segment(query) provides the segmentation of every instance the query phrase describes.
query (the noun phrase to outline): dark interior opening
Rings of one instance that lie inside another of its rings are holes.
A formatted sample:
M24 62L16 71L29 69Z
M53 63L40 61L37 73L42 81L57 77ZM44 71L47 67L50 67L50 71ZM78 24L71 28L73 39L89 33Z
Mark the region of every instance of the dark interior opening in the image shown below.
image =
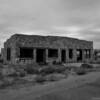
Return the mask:
M51 57L49 58L54 57L58 57L58 50L56 49L48 49L48 57Z
M25 48L20 48L20 58L33 58L33 48L29 48L23 47Z
M69 58L72 59L73 57L73 49L69 49Z
M36 62L41 63L45 63L46 61L46 50L44 49L36 49Z
M81 49L77 49L77 59L78 63L80 61L82 61L82 50Z
M7 48L7 60L10 61L11 57L11 48Z
M65 63L66 61L66 50L62 50L61 53L61 61Z

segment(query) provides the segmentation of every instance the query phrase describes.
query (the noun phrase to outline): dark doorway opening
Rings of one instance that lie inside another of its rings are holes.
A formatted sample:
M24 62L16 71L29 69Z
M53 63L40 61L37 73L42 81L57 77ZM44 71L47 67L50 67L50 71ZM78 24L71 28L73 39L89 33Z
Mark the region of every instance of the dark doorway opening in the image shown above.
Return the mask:
M24 48L20 48L20 58L33 58L33 48L32 48L22 47Z
M45 63L46 61L46 50L44 49L37 49L36 52L36 62L39 63Z
M66 50L62 50L61 53L61 62L64 62L65 64L66 60Z
M51 58L57 58L58 56L58 49L48 49L48 57Z
M69 49L69 59L73 59L73 49Z
M81 49L77 49L77 60L78 62L82 61L82 50Z
M11 48L7 48L7 60L10 61L11 57Z

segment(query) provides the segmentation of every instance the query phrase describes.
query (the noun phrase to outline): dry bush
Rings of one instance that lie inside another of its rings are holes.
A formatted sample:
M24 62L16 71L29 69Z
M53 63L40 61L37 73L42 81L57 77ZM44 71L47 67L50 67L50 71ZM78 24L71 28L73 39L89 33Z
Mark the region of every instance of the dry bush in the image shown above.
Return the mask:
M5 88L14 84L15 80L13 77L4 77L1 81L0 88Z
M47 81L56 81L66 78L66 75L57 73L53 74L50 74L45 77Z
M77 75L83 75L87 73L87 70L83 68L78 68L76 72Z
M50 74L55 72L55 69L51 66L46 66L42 68L41 67L40 74L45 75Z
M36 77L38 76L36 75L28 75L22 78L23 79L29 82L34 82Z
M1 71L2 75L5 76L16 76L15 73L16 75L16 70L12 67L4 67L6 68L2 68Z
M42 68L41 67L40 74L45 75L55 73L63 73L66 69L66 67L65 66L53 65L50 65L46 66Z
M80 67L82 68L91 69L94 67L92 65L88 64L84 64L86 63L82 64Z
M3 68L4 66L1 62L0 64L0 68Z
M30 65L26 65L25 68L24 68L28 75L29 74L38 74L39 72L40 66L37 64L28 64Z
M45 77L41 75L37 75L37 77L35 77L35 81L39 83L42 83L46 81L46 78Z

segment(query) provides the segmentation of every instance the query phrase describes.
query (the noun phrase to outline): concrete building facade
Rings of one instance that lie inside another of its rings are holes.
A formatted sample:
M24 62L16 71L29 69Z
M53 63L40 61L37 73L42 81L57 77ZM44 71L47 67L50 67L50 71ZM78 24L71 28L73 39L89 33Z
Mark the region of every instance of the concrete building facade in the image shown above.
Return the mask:
M32 35L28 35L14 34L16 35L12 35L4 44L4 48L2 50L2 57L5 63L18 64L31 64L35 62L36 63L50 63L59 62L63 63L74 62L78 62L91 61L93 57L93 43L92 41L88 41L82 40L71 38L66 37L52 36L44 36Z

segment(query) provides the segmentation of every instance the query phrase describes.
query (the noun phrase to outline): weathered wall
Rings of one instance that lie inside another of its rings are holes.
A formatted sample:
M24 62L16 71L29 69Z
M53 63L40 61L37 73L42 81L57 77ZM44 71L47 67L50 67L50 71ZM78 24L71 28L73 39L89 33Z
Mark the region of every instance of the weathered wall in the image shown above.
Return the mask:
M46 37L42 36L34 36L20 35L16 35L16 39L17 43L16 41L17 44L15 44L19 46L34 47L40 47L55 48L82 48L84 49L87 48L85 49L89 48L93 48L93 42L81 40L71 38L63 37L45 36Z
M15 61L15 59L16 53L15 55L16 49L16 44L15 46L16 42L14 37L13 39L11 36L11 38L7 40L4 44L4 47L2 53L3 51L3 57L4 63L11 63ZM11 50L11 60L9 61L7 61L7 48L10 48Z
M69 62L76 62L76 49L91 49L91 58L92 60L93 48L93 42L89 41L80 40L71 38L64 37L48 36L44 37L46 36L35 36L31 35L33 36L21 35L18 34L14 35L4 43L4 51L3 49L4 55L3 53L4 57L3 57L5 62L8 63L16 63L17 59L18 61L19 53L19 48L22 47L26 47L41 48L49 49L50 48L55 48L60 49L58 50L65 49L66 51L66 61ZM11 61L8 62L6 58L7 58L7 54L6 51L8 50L6 50L9 46L11 49ZM68 55L68 49L71 48L72 48L74 53L73 52L74 56L73 59L69 59L68 57L69 53ZM54 59L47 58L48 61L52 60ZM61 58L57 58L58 61ZM35 61L34 58L33 61ZM35 53L34 54L35 56Z

